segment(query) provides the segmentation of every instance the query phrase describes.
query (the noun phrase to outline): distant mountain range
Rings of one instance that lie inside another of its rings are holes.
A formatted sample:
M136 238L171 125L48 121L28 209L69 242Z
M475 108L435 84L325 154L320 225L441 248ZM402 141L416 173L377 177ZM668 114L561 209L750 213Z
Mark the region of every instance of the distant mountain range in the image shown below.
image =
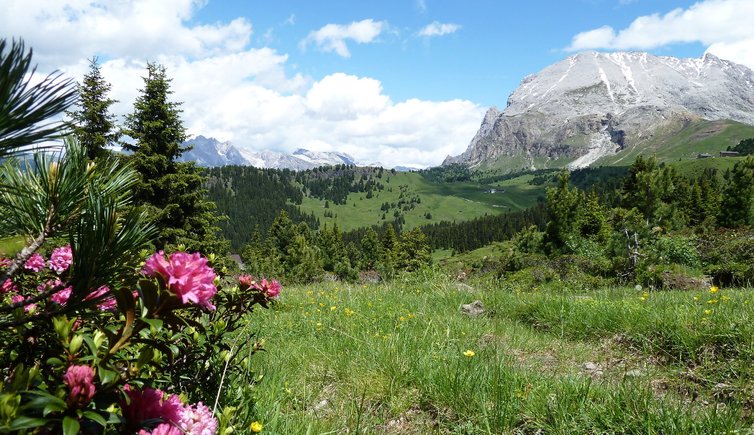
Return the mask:
M701 58L690 59L656 56L640 52L621 52L607 53L591 51L577 54L524 78L520 85L508 98L507 107L501 111L493 107L486 114L477 133L463 154L446 158L443 164L460 163L475 167L495 167L510 170L555 167L579 168L595 164L614 163L626 164L639 153L656 153L683 133L696 129L709 137L720 133L729 126L754 125L754 72L747 67L706 54ZM699 128L706 122L729 119L729 123L715 124L714 128ZM697 135L687 141L699 140L701 136ZM732 145L719 143L718 147Z
M200 135L184 142L184 146L193 147L190 151L184 153L180 160L185 161L195 161L199 166L212 167L231 165L253 166L260 168L266 168L304 170L322 166L346 165L378 167L383 165L379 163L359 163L349 154L338 152L319 152L302 149L298 149L291 154L269 151L254 152L241 147L237 147L228 142L221 142L214 138L208 138ZM398 166L392 168L401 171L417 170L421 168Z
M318 152L300 149L291 154L269 151L253 152L244 148L236 147L229 142L221 142L213 138L209 138L199 135L185 142L183 146L192 146L191 150L184 153L181 160L186 161L195 161L199 166L212 167L230 165L243 165L267 168L302 170L323 166L344 164L349 165L356 165L355 160L348 154L336 152Z

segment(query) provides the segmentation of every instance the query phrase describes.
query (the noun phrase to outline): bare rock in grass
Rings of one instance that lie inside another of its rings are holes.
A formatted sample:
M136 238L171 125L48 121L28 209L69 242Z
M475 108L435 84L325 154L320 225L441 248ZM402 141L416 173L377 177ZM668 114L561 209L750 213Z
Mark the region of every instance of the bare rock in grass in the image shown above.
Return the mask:
M583 371L587 374L595 378L603 376L603 370L600 365L593 362L587 362L582 365Z
M479 299L469 304L462 304L460 307L460 312L470 317L477 317L485 313L485 308L483 304Z

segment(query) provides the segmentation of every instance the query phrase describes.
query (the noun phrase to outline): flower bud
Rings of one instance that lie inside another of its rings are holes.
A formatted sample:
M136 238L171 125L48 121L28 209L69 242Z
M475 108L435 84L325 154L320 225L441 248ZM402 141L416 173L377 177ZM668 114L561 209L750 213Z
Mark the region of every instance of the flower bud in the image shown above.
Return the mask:
M70 343L69 344L69 352L72 354L76 354L80 349L84 341L84 339L82 335L74 335L71 339Z
M103 344L106 337L106 335L102 332L98 330L94 332L93 341L97 349Z

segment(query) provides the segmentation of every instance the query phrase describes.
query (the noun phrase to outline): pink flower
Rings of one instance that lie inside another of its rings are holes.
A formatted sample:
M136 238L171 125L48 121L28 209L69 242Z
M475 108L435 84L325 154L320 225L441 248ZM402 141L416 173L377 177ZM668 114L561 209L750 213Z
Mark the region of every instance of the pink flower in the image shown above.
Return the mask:
M12 260L8 258L2 257L0 257L0 267L5 268L9 267L12 263Z
M166 423L161 423L152 430L151 432L143 429L138 432L138 435L183 435L184 432L176 426Z
M275 280L262 279L259 285L261 291L271 298L275 298L280 294L281 286L279 282Z
M25 300L25 297L21 295L17 294L11 297L11 303L14 304L22 302ZM26 313L28 313L36 309L36 304L27 304L23 306Z
M137 390L127 385L123 389L129 399L121 403L122 412L123 416L130 427L142 427L145 420L160 420L164 423L176 424L179 423L184 406L176 395L169 395L167 399L164 398L164 394L161 390L147 387L142 390Z
M0 293L4 294L5 293L13 292L17 292L18 290L17 286L16 286L10 278L9 278L5 280L0 288Z
M142 272L148 276L154 277L159 276L167 288L168 292L179 297L183 304L191 302L211 310L216 308L209 300L216 294L217 289L214 284L215 274L212 268L207 265L207 260L198 253L189 254L184 252L175 252L170 255L169 260L165 258L163 250L151 256L145 263Z
M68 367L63 379L64 383L70 389L70 393L67 402L70 407L84 407L89 403L95 394L96 390L93 383L94 375L94 371L90 366L82 365L73 365Z
M238 278L239 282L239 286L241 290L245 290L250 288L254 286L256 286L256 282L254 278L250 275L242 275Z
M106 285L102 285L93 292L88 295L84 300L92 300L96 299L101 300L96 307L101 311L114 311L117 307L117 302L114 297L110 293L110 288ZM106 295L107 297L101 298Z
M66 246L55 248L52 253L48 262L48 267L58 273L61 273L68 269L72 261L72 251L70 245L66 245Z
M72 287L70 286L60 290L59 290L52 295L50 299L55 303L61 305L65 305L69 298L72 292ZM50 280L38 286L37 289L40 292L44 292L50 289L63 285L62 281L56 279L54 280Z
M215 435L218 425L217 419L213 416L212 411L201 402L193 406L185 406L181 415L180 426L186 435Z
M243 290L249 289L263 293L270 298L275 298L280 294L281 286L279 282L275 280L271 280L263 279L258 283L253 276L247 275L241 275L239 278L239 287Z
M43 257L39 253L35 253L24 263L24 268L28 270L32 270L34 272L38 272L45 268L45 262Z

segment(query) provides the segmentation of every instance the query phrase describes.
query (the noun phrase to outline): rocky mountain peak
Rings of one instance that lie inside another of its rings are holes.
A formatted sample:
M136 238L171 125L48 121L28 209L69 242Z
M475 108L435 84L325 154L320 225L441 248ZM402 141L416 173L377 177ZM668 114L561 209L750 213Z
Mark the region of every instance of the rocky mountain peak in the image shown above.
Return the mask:
M626 146L635 144L655 128L671 119L728 119L754 125L754 73L746 67L717 57L708 53L700 58L688 59L652 55L644 52L607 52L585 51L571 56L523 79L518 88L509 96L506 108L501 112L492 107L486 114L478 132L463 155L447 158L444 164L459 162L474 165L486 160L507 157L525 162L529 166L542 166L553 160L570 159L572 168L588 165L607 154L618 152Z

